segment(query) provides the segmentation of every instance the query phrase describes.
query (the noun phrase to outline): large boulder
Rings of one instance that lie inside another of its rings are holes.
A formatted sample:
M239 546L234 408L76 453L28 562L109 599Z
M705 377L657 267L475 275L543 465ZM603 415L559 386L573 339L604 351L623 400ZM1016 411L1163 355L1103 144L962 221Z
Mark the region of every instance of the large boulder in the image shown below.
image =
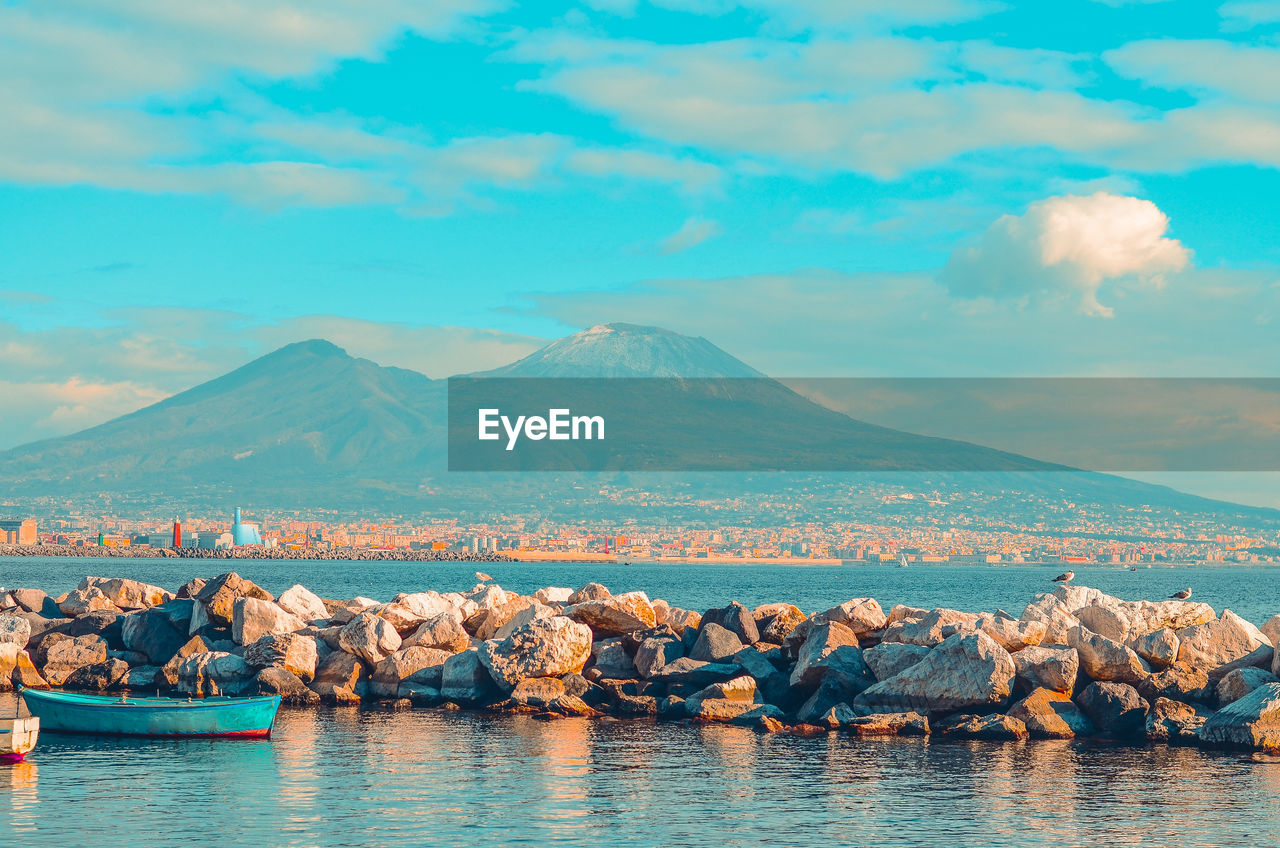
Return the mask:
M405 683L415 685L426 686L439 690L442 684L444 663L454 654L443 650L431 648L424 648L428 655L419 655L418 661L424 664L407 679Z
M1057 692L1069 694L1073 691L1079 669L1079 655L1075 648L1034 646L1026 648L1012 655L1018 680L1029 690L1044 688Z
M904 735L926 736L930 734L930 725L927 717L914 712L903 713L877 713L856 717L845 726L861 737L872 737Z
M368 611L363 611L339 630L338 640L341 650L359 658L374 666L387 656L400 648L402 644L401 638L392 625L380 617Z
M611 597L610 591L603 585L595 582L591 582L571 594L567 600L568 604L572 605L586 602L606 599Z
M647 680L669 663L683 655L683 644L681 640L673 636L651 636L644 639L637 648L633 660L637 673Z
M1073 614L1082 626L1095 633L1117 642L1123 643L1130 638L1131 624L1128 617L1120 607L1093 603L1075 610Z
M1069 738L1092 735L1094 731L1092 723L1067 694L1045 688L1037 688L1011 708L1007 714L1021 720L1032 737L1040 738Z
M1226 706L1206 721L1200 732L1200 739L1207 744L1235 746L1271 750L1280 750L1280 683L1268 683Z
M63 615L72 618L77 618L96 611L120 612L119 608L96 586L91 586L83 589L79 588L69 593L58 605Z
M965 739L975 739L997 741L1015 741L1025 739L1030 735L1024 722L1015 716L995 713L982 715L961 715L951 717L937 727L935 731L942 735Z
M1276 675L1267 670L1254 667L1234 669L1222 677L1218 682L1216 687L1217 703L1221 707L1240 699L1256 689L1266 684L1280 682Z
M493 677L481 659L477 650L470 650L451 655L444 664L442 672L441 696L449 700L465 703L474 703L486 701L495 696L496 688Z
M951 636L975 633L979 628L980 615L943 608L939 608L930 611L917 621L904 620L896 623L885 631L883 641L896 641L929 647L936 646Z
M380 698L396 698L401 685L406 682L426 683L430 686L430 678L424 679L416 677L419 673L429 669L435 669L434 682L438 685L443 673L443 665L451 654L437 649L417 647L409 647L391 654L378 663L371 677L370 688L372 696Z
M702 623L704 627L709 623L714 623L733 633L744 645L751 645L759 641L761 637L753 613L737 601L733 601L727 607L709 610L702 615Z
M1091 683L1077 695L1076 702L1102 735L1117 738L1127 738L1143 732L1149 704L1134 687L1124 683L1105 681Z
M485 642L479 647L478 659L497 684L509 691L523 678L559 676L573 672L580 672L591 654L592 644L592 630L585 625L562 615L533 621L516 630L503 640ZM445 697L451 697L446 690Z
M425 619L409 606L399 602L392 602L371 607L367 611L381 618L389 623L403 639L415 632Z
M887 625L888 619L880 605L874 598L854 598L814 616L813 619L815 623L835 622L841 624L860 637L882 629Z
M791 687L810 693L820 685L829 668L834 666L853 671L858 677L864 669L868 686L874 678L862 657L857 636L848 628L836 621L816 624L809 628L808 635L798 652L796 662L790 677Z
M728 679L739 675L742 670L738 664L720 662L714 663L696 660L688 657L680 657L667 664L658 672L651 675L650 679L654 682L672 684L686 684L692 686L703 686L716 681Z
M230 627L232 623L235 601L241 598L251 598L264 601L274 601L274 596L252 582L243 578L235 572L228 572L208 581L198 592L195 597L203 610L205 619L216 627ZM192 617L192 634L197 628L196 617Z
M304 681L285 668L278 666L269 666L259 670L254 680L257 694L281 696L282 703L295 706L315 705L321 702L320 695L308 687Z
M1035 621L1025 621L983 613L978 620L978 628L1011 653L1020 651L1027 647L1039 645L1044 638L1047 628L1045 622Z
M309 683L314 679L318 662L318 652L316 640L312 637L296 633L266 634L246 647L244 654L245 661L256 668L278 667L285 669L305 683Z
M240 645L248 645L255 642L263 636L294 632L302 629L308 625L301 619L287 612L272 602L250 597L240 597L233 602L233 610L231 631L233 640Z
M72 672L62 684L63 688L71 690L98 691L105 691L118 685L129 670L129 664L112 656L103 662L79 668Z
M515 686L510 695L510 701L513 705L538 708L550 706L567 695L566 685L563 680L553 677L542 677L540 678L526 678L522 680Z
M15 643L0 643L0 692L9 691L18 687L41 689L48 688L49 684L38 672L28 652L19 648Z
M328 611L321 598L300 584L295 584L281 594L276 602L281 609L308 623L327 620L328 616Z
M1197 742L1207 717L1188 704L1164 698L1157 698L1152 705L1145 722L1145 736L1150 741L1188 744Z
M1191 626L1179 631L1179 644L1178 661L1204 669L1214 683L1234 669L1266 664L1271 665L1273 647L1270 641L1258 628L1229 610L1224 610L1219 618L1205 623Z
M438 649L456 653L466 650L470 645L470 636L463 627L460 613L451 610L436 615L424 621L415 632L403 641L403 647L422 647Z
M95 587L120 610L130 610L143 609L162 604L174 599L174 595L159 587L130 579L116 578L85 577L78 586L79 590Z
M1151 675L1141 682L1138 687L1141 694L1150 701L1162 698L1183 702L1207 702L1214 696L1214 687L1205 671L1182 663L1175 664Z
M1062 646L1067 645L1067 634L1071 628L1078 626L1080 622L1065 607L1060 599L1051 594L1039 594L1025 607L1020 620L1044 622L1046 629L1040 644Z
M443 595L434 591L417 593L397 594L392 601L407 606L423 619L429 619L445 613L455 614L460 622L476 612L478 608L474 601L453 593Z
M924 659L930 652L931 648L899 642L883 642L861 652L863 658L877 680L884 680L892 677Z
M8 592L16 604L24 611L38 614L46 618L56 618L61 617L61 612L55 602L44 591L37 589L13 589Z
M1171 628L1166 627L1155 630L1131 640L1130 645L1136 653L1153 667L1166 668L1177 661L1179 646L1179 639L1176 632Z
M744 648L744 644L737 635L720 625L713 622L707 622L702 625L697 638L688 653L689 657L695 660L710 662L720 662L728 660Z
M310 688L319 695L324 702L334 704L357 704L368 694L369 676L366 668L359 658L342 651L335 651L319 663Z
M1140 684L1151 672L1150 666L1129 647L1078 625L1068 632L1068 644L1078 652L1080 669L1096 681L1111 681L1133 685Z
M596 636L620 636L635 631L653 627L657 624L654 610L646 594L636 591L599 599L575 603L565 608L564 615L589 627Z
M535 621L552 618L559 614L556 609L535 601L517 612L507 620L489 637L484 636L478 631L479 638L505 639L516 630Z
M48 648L42 672L49 684L56 687L61 686L76 669L105 662L108 658L108 643L99 636L85 635L59 641Z
M31 624L26 618L8 614L0 614L0 644L15 644L18 650L24 650L31 636L32 630Z
M902 711L912 710L933 716L974 708L992 708L1004 703L1011 695L1016 669L1012 656L988 635L980 631L972 634L956 633L934 648L926 658L891 678L874 684L859 695L852 706L871 712Z
M533 596L535 600L545 605L560 604L568 604L573 592L572 588L560 587L543 587L534 592ZM658 602L654 600L655 608Z
M215 648L200 636L193 636L183 644L161 668L158 679L163 681L170 688L178 686L178 672L183 662L192 655L211 651Z
M247 691L257 672L240 657L227 652L211 651L188 656L178 668L178 688L181 692L195 696L235 695Z
M638 671L631 656L626 650L622 639L617 638L597 639L592 645L592 666L596 674L602 678L625 679L633 679L637 677Z
M807 620L807 616L796 606L786 603L774 603L754 608L753 613L761 639L772 644L782 644L797 626Z
M145 656L151 665L163 666L187 640L185 632L180 632L172 623L169 617L156 608L141 611L125 616L122 622L122 640L126 649L137 652Z

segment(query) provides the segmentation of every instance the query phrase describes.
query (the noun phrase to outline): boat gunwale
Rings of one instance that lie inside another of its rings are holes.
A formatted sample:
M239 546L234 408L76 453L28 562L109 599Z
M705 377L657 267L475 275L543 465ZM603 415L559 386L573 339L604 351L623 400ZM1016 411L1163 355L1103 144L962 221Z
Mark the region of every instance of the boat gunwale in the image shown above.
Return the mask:
M32 689L25 687L18 690L18 694L23 697L31 696L46 703L57 703L65 706L94 709L125 710L149 709L156 710L210 710L264 705L274 700L278 709L283 699L278 695L267 695L252 697L189 699L191 700L155 698L128 699L59 691Z

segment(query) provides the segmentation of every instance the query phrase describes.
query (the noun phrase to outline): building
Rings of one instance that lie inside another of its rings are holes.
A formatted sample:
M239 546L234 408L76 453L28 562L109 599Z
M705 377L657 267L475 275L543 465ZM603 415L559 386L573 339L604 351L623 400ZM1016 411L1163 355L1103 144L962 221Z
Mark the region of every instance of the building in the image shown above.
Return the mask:
M0 543L24 545L34 545L38 543L36 519L0 519Z
M242 522L241 508L235 507L234 520L231 533L234 546L251 545L262 545L263 541L257 524Z

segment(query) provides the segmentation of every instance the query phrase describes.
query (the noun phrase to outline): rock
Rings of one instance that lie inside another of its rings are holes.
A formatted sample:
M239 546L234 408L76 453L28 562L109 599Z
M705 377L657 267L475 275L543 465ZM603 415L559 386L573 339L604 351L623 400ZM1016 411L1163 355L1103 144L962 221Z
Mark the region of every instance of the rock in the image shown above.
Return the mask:
M901 604L896 604L890 611L887 617L887 623L892 624L904 621L918 621L928 614L929 610L921 608L916 608Z
M482 666L503 689L510 690L524 678L559 676L573 672L580 672L591 654L592 634L589 628L564 616L555 616L551 618L537 620L522 626L501 642L491 641L481 644L477 657ZM444 696L452 698L446 665Z
M13 644L17 646L17 650L24 650L31 636L32 629L29 621L16 615L0 614L0 644Z
M692 611L670 607L663 623L670 627L678 635L682 635L688 632L696 632L701 624L701 617L699 613Z
M552 677L539 677L520 680L513 689L510 696L510 702L518 706L539 707L547 707L568 694L564 682L558 678Z
M443 700L442 696L438 687L434 687L424 684L408 682L402 684L397 697L404 699L408 699L412 705L417 707L434 706Z
M146 693L156 694L159 690L169 688L167 682L163 676L163 669L158 666L140 666L131 668L116 682L116 688Z
M401 647L402 640L392 625L375 614L365 610L340 629L338 639L341 650L374 665Z
M108 658L108 643L100 637L86 635L60 641L49 648L43 667L43 675L50 685L60 687L77 669L105 662Z
M132 579L116 578L85 577L77 588L84 590L95 586L113 605L122 610L133 610L149 608L173 600L175 596L161 588Z
M1165 698L1156 698L1145 720L1145 734L1147 739L1151 741L1178 743L1193 743L1197 741L1207 717L1199 714L1191 705Z
M1260 630L1274 646L1280 645L1280 613L1273 616L1259 628ZM40 611L29 606L19 597L17 603L34 612ZM16 592L21 590L15 590L15 597L17 597Z
M773 733L780 732L783 728L782 721L786 715L775 705L766 703L755 705L749 710L730 720L732 724L750 727L759 731Z
M1136 653L1154 667L1168 667L1177 661L1179 646L1179 638L1173 629L1165 627L1138 637L1132 641L1131 646Z
M892 631L887 630L882 641L895 641L930 647L936 646L952 635L975 633L978 629L979 615L949 609L939 608L927 613L917 621L898 621Z
M129 670L128 664L121 660L113 658L109 658L102 662L78 668L69 675L62 684L64 688L73 690L104 691L111 688L121 681L124 676Z
M249 598L270 602L275 600L272 595L234 572L228 572L211 580L202 587L195 598L200 604L209 622L220 627L231 627L235 601L241 598ZM193 628L196 623L193 616Z
M1074 610L1073 614L1082 626L1095 633L1119 643L1123 643L1130 638L1131 625L1128 618L1120 608L1094 603Z
M923 660L891 678L874 684L859 695L852 706L872 712L913 710L928 715L938 715L978 707L995 707L1010 697L1015 673L1014 661L1007 652L988 635L980 631L969 635L958 633L944 640Z
M176 597L180 599L194 599L200 591L208 582L207 579L196 577L179 587Z
M612 710L615 714L623 716L653 716L658 714L658 701L655 696L647 695L636 696L623 694L612 704ZM743 706L735 702L726 702L732 708Z
M1025 608L1020 621L1039 621L1045 623L1046 631L1040 645L1053 645L1062 646L1067 644L1067 633L1081 623L1064 607L1058 598L1050 594L1040 594Z
M15 688L12 682L12 676L17 666L20 650L15 643L8 643L0 642L0 692L8 692Z
M864 650L862 654L864 660L877 680L884 680L892 677L924 659L929 653L931 648L899 642L883 642L875 646Z
M846 703L836 703L813 723L834 730L847 725L857 717L852 709Z
M158 608L141 611L125 616L121 625L121 634L123 643L128 650L140 653L148 660L145 664L163 666L187 640L184 632L180 632L163 612L156 612Z
M318 664L315 676L309 688L318 694L324 702L334 704L347 704L358 703L368 695L369 675L364 665L357 657L342 651L335 651Z
M573 589L558 587L545 587L536 591L533 596L535 600L545 605L558 604L567 604L573 593Z
M429 685L433 682L439 684L442 679L444 663L452 654L436 649L417 647L403 648L391 654L378 663L370 679L370 693L376 698L397 698L402 683L411 682ZM435 673L425 678L419 678L415 676L426 669L436 669Z
M1026 739L1029 733L1025 724L1017 716L998 714L984 715L961 715L950 718L937 728L937 732L944 735L967 739L977 739L999 741L1014 741Z
M517 612L503 623L490 638L501 640L507 638L511 633L529 623L554 617L558 614L557 610L538 602L533 602ZM481 638L485 638L483 629L476 634Z
M483 640L501 638L496 636L499 630L517 614L536 604L533 600L516 595L509 595L505 602L479 611L480 612L466 623L472 629L476 638ZM550 615L555 613L547 608Z
M841 624L859 637L882 629L887 625L888 619L878 602L873 598L854 598L814 616L813 620L815 624L833 622Z
M301 680L304 684L309 683L314 679L319 659L316 640L312 637L295 633L266 634L245 648L244 658L247 663L256 668L278 667L284 669Z
M1069 738L1094 735L1095 730L1090 720L1065 693L1044 688L1037 688L1010 709L1008 715L1021 720L1032 738Z
M1268 683L1226 706L1206 721L1200 732L1200 739L1207 744L1234 746L1268 750L1280 750L1280 683Z
M705 722L731 722L756 709L755 703L727 699L707 698L699 701L692 707L686 702L685 707L687 715L693 720Z
M295 584L283 592L276 602L281 609L307 623L328 620L328 611L321 599L301 584Z
M307 686L304 681L284 667L272 665L261 669L254 678L257 693L264 695L279 695L282 699L282 703L297 706L315 705L321 702L321 696Z
M425 619L406 604L397 602L379 604L369 608L366 611L383 619L403 638L408 636L415 632Z
M661 671L650 676L652 681L673 684L685 684L693 686L704 686L710 683L735 677L741 673L741 667L732 663L713 663L681 657L664 666Z
M637 648L633 661L638 674L643 678L647 679L671 662L683 655L683 646L681 641L673 636L669 637L661 636L652 636L643 640Z
M233 641L240 645L248 645L255 642L263 636L294 632L306 628L306 623L300 618L285 611L272 602L250 597L241 597L234 600L231 629Z
M1234 669L1226 674L1218 682L1216 687L1217 703L1221 707L1240 699L1261 686L1271 683L1280 682L1277 676L1266 670L1254 667Z
M328 622L330 626L343 626L353 620L362 613L380 606L378 602L368 598L358 596L352 599L339 601L324 601L329 615Z
M12 651L12 657L8 665L11 670L7 679L14 688L20 687L38 689L44 689L49 688L49 684L37 670L28 652L19 649L10 642L8 649ZM0 669L0 686L4 685L6 678L3 669ZM5 646L0 645L0 651L5 650ZM0 659L0 665L5 665L4 661Z
M709 610L702 616L702 624L704 628L709 623L715 623L732 633L745 645L751 645L761 640L760 636L753 614L737 601L733 601L725 608Z
M1228 610L1224 610L1218 619L1179 630L1179 644L1178 661L1204 669L1214 683L1234 669L1271 663L1273 647L1265 635L1255 626Z
M47 618L56 618L61 617L61 612L56 603L44 592L38 589L12 589L9 593L18 606L28 612L35 613Z
M846 705L856 697L857 693L837 676L828 676L795 712L798 722L826 726L823 719L833 707L841 704Z
M743 649L744 645L737 635L718 624L711 622L702 624L698 637L689 653L691 659L708 662L721 662L729 659Z
M1150 701L1162 697L1182 702L1203 702L1209 700L1214 691L1207 674L1202 670L1192 668L1184 664L1176 664L1146 678L1138 687L1141 694Z
M575 603L565 608L564 615L589 627L596 636L620 636L633 631L654 627L656 623L655 614L647 596L642 592L629 592L620 595Z
M793 700L790 689L789 675L778 667L774 660L781 662L781 652L776 649L762 653L757 646L745 648L733 657L733 662L740 667L755 679L760 696L767 702L777 705L789 705Z
M212 651L189 655L178 667L178 691L195 696L235 695L248 690L257 672L240 657L227 652Z
M1143 731L1149 705L1133 686L1124 683L1105 681L1091 683L1077 695L1076 702L1093 723L1101 735L1117 738L1131 737Z
M494 678L476 650L470 650L451 655L443 666L441 692L442 696L448 700L468 703L481 702L489 699L496 693Z
M612 597L608 589L599 583L591 582L571 594L566 602L571 605L592 601L603 600Z
M915 712L903 713L875 713L870 715L856 717L846 725L860 737L907 735L926 736L930 734L930 725L927 717Z
M464 628L457 612L449 611L435 616L424 621L413 634L403 641L405 647L419 647L434 648L456 653L466 650L470 645L470 638Z
M1078 652L1080 668L1095 681L1111 681L1133 685L1141 683L1151 672L1150 666L1128 647L1099 634L1094 633L1080 625L1068 632L1068 644Z
M1026 648L1012 655L1018 680L1029 690L1044 688L1070 695L1074 688L1079 668L1079 655L1075 648L1033 646Z
M848 628L837 622L826 622L810 626L807 637L799 649L796 662L790 677L791 687L810 693L819 686L831 666L838 666L851 672L856 676L860 674L859 665L866 670L867 686L874 680L861 656L857 636Z
M795 605L782 603L784 604L770 604L757 607L753 612L761 640L775 644L782 644L798 625L807 620L807 616Z
M119 608L99 589L95 585L84 589L78 589L68 594L64 600L58 605L61 612L68 617L76 618L95 611L119 612Z
M419 659L425 664L403 682L431 687L438 690L442 684L444 662L453 654L444 650L432 648L420 648L429 653Z
M979 616L978 628L991 637L999 644L1011 653L1020 651L1027 647L1039 645L1044 638L1047 628L1045 622L1035 621L1023 621L989 615Z
M434 591L418 593L400 593L392 600L407 607L424 620L443 614L454 615L460 623L479 609L473 601L454 594L444 595Z
M712 683L690 696L685 702L686 712L693 717L699 708L700 703L706 700L715 700L734 701L754 705L756 690L756 681L751 677L744 674L729 680Z
M593 666L603 678L628 679L636 677L638 673L631 656L627 654L621 639L596 640L592 648Z

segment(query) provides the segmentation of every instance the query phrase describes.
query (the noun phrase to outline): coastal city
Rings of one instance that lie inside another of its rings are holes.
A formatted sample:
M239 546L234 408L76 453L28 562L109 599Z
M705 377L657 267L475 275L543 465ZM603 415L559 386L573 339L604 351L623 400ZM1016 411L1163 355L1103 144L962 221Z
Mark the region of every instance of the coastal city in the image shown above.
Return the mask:
M201 549L282 554L338 559L386 552L524 560L582 560L632 562L713 562L824 564L1011 564L1126 565L1190 563L1280 564L1280 532L1139 514L1124 519L1091 517L1084 510L1072 527L1044 522L1016 526L928 518L930 510L896 513L885 510L863 518L773 525L677 526L627 518L614 525L584 522L555 522L536 517L508 516L486 523L392 517L349 520L271 512L249 515L232 506L223 514L145 518L75 512L54 516L13 515L14 507L0 505L0 548L58 546L78 549L76 553L146 556L169 549ZM944 504L922 493L918 501L937 513Z

